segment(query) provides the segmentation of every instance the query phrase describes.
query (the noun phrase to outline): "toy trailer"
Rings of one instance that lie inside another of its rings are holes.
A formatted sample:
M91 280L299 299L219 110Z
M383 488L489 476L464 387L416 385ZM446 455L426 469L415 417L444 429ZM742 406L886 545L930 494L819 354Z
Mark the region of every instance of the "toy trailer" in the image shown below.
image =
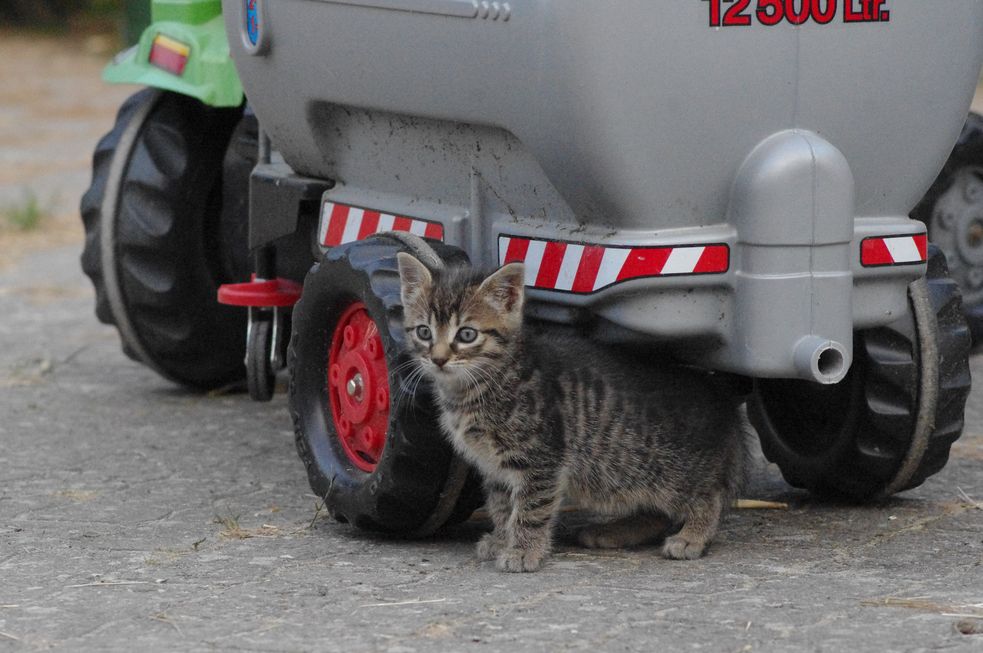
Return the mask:
M132 100L97 152L94 184L83 204L90 236L83 262L99 290L99 316L118 325L128 352L182 383L208 387L242 375L242 354L252 396L270 398L277 367L290 368L290 407L311 484L336 518L365 528L420 534L468 516L481 499L475 479L442 439L425 389L411 395L403 345L396 252L488 267L520 260L527 266L528 314L545 328L574 328L614 347L660 348L696 366L748 381L749 411L766 453L793 486L865 500L914 487L945 465L950 445L961 433L968 386L969 335L942 254L927 244L925 225L907 216L941 168L966 116L983 56L983 1L953 0L942 6L911 0L709 0L585 2L441 0L222 0L156 0L154 21L137 48L115 64L153 72L150 90ZM224 109L203 97L199 52L226 42L214 33L222 20L240 86Z

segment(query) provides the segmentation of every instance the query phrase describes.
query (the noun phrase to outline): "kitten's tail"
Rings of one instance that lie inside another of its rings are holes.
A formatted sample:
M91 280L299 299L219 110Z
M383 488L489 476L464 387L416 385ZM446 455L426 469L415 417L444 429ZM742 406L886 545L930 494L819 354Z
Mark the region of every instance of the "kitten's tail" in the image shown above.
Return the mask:
M746 403L735 409L738 417L735 427L737 431L735 444L731 451L731 468L728 477L728 495L731 503L737 501L746 487L749 481L754 459L755 442L757 438L757 434L747 415Z

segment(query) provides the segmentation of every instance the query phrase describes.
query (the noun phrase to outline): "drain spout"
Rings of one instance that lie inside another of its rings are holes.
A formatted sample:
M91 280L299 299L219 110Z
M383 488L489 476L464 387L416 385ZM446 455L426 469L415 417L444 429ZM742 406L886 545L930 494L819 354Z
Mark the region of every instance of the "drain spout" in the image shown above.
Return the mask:
M848 350L840 343L813 335L802 338L795 346L793 356L795 365L801 377L810 380L823 384L834 384L840 382L846 375L849 369L850 363Z

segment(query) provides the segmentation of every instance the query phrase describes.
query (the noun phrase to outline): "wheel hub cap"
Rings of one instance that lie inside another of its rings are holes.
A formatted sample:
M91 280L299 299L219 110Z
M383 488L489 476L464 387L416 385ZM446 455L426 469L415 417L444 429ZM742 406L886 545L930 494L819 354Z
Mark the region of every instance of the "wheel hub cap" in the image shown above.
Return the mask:
M385 444L390 412L388 374L383 345L378 329L361 302L356 302L344 312L333 333L328 365L328 394L336 434L343 450L356 467L367 472L374 471L381 457Z
M951 275L960 285L965 305L974 305L983 301L983 167L966 166L954 172L951 187L939 197L933 209L931 239L946 252L948 267Z

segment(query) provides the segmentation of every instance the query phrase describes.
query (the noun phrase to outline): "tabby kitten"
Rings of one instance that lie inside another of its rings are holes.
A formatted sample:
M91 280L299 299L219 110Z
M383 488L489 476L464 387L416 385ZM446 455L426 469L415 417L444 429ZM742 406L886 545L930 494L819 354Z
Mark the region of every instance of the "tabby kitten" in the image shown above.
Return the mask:
M588 547L612 548L635 545L658 538L664 532L664 514L682 528L665 540L661 553L672 560L700 558L715 533L723 512L738 491L747 452L743 424L736 401L716 390L703 373L676 365L642 366L588 340L553 334L535 336L523 325L524 265L512 262L485 278L464 267L431 271L410 254L398 254L407 345L421 372L433 381L442 427L455 449L481 472L493 529L476 546L480 560L496 559L500 570L515 572L538 570L550 551L552 532L561 501L566 497L583 507L614 519L610 524L586 528L578 537Z

